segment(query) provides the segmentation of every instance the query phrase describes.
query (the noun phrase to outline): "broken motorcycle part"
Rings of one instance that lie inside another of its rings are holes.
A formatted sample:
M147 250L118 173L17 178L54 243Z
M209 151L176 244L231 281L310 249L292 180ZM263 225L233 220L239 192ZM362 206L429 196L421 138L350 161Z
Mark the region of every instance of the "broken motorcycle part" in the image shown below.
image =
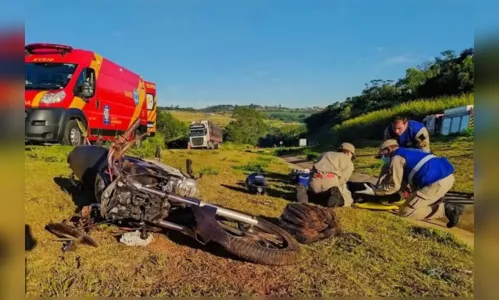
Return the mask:
M45 226L47 230L60 238L64 240L70 240L79 242L90 246L97 247L97 243L85 233L80 231L75 228L62 223L50 223Z

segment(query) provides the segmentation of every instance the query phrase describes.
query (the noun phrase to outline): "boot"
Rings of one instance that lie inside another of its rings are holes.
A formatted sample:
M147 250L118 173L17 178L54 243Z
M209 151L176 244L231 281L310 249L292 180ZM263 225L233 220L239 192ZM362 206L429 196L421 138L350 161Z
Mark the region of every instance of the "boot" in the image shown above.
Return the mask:
M445 203L444 208L445 206L445 216L446 216L448 220L447 227L450 228L455 227L457 224L461 215L462 215L464 207L463 206L459 204Z
M330 194L327 200L326 206L329 207L340 207L344 206L344 200L342 195L340 192L338 187L332 187L330 190Z

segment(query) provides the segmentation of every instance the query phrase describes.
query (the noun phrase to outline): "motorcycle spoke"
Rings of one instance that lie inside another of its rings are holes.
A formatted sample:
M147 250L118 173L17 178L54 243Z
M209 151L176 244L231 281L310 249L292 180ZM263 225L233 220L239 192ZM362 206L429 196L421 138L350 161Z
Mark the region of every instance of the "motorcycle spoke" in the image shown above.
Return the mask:
M226 224L221 221L219 221L220 226L224 229L230 234L234 235L238 238L244 239L252 242L258 246L267 248L276 249L282 248L284 245L283 241L279 237L274 234L263 231L261 229L251 225L240 222L236 222L228 220L226 220L232 223L237 223L237 228Z

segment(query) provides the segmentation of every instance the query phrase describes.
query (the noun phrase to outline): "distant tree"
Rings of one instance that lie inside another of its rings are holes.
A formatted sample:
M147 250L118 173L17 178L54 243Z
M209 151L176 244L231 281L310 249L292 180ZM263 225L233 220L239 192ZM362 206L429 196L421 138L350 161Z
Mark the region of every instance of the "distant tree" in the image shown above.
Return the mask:
M280 141L282 141L284 147L293 146L298 146L299 139L306 136L306 127L303 125L289 125L285 125L281 127L271 127L267 132L267 134L259 139L258 144L261 147L272 147L275 145L279 145Z
M235 119L225 127L225 139L235 143L256 145L259 139L266 134L267 128L262 113L254 109L247 107L238 107L234 109L232 116Z
M166 111L161 111L163 112L158 112L157 125L157 131L163 133L166 141L169 141L176 138L188 136L188 125L182 122L175 118L174 118L172 114Z

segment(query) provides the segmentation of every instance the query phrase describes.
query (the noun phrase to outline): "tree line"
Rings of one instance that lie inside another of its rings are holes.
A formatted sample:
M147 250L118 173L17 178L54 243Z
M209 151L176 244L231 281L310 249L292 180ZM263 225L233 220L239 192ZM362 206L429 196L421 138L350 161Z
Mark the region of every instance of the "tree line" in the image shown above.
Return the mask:
M407 69L404 77L396 81L390 80L375 79L366 84L360 95L349 97L344 101L331 104L322 111L308 117L304 120L309 134L316 135L330 131L333 126L341 123L346 120L360 116L370 112L393 107L404 102L408 102L420 99L428 99L445 96L451 96L474 92L474 48L462 50L458 55L455 51L449 50L443 52L431 62L427 62L419 66Z
M224 140L238 144L247 144L262 147L268 147L279 146L282 141L282 146L297 146L299 138L305 136L305 127L301 125L285 125L278 127L269 125L264 122L265 116L262 112L250 107L236 107L232 115L233 121L226 126L224 132L225 130Z
M263 113L253 108L240 106L235 108L232 114L233 121L223 128L224 136L224 141L231 142L235 144L247 144L262 147L268 147L279 146L282 140L284 146L297 146L300 137L304 137L306 132L305 126L297 124L288 125L284 125L280 127L270 126L264 122L265 117ZM177 119L168 111L161 111L158 113L157 126L157 132L163 135L166 143L177 141L181 144L185 143L189 133L189 124Z

